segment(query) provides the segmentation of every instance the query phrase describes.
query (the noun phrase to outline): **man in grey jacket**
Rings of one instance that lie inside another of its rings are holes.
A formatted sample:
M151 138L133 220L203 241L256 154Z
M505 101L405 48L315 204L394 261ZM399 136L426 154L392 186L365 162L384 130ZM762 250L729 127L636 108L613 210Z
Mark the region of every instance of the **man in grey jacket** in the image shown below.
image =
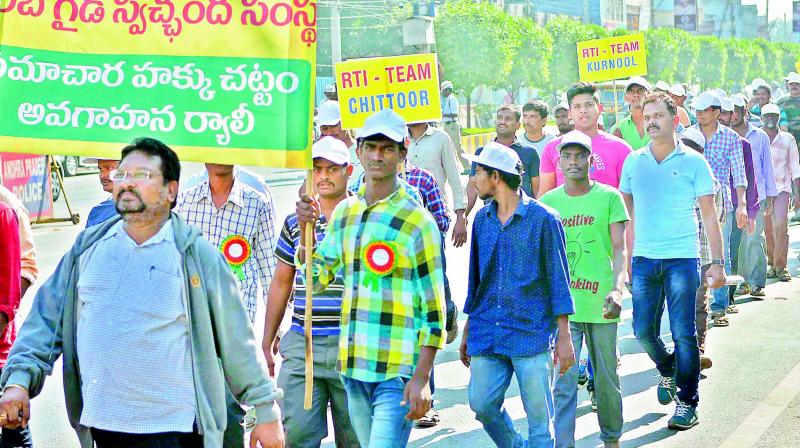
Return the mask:
M37 294L0 378L4 390L0 402L0 417L9 427L26 426L30 415L29 399L41 392L45 376L50 374L57 358L63 354L63 376L68 416L84 447L148 447L220 447L227 422L225 394L226 384L240 403L256 407L256 425L251 435L251 447L283 447L283 433L275 400L282 394L269 377L237 289L236 279L221 254L171 210L177 197L180 165L176 154L162 142L144 137L123 149L119 168L112 174L114 202L121 216L84 231Z

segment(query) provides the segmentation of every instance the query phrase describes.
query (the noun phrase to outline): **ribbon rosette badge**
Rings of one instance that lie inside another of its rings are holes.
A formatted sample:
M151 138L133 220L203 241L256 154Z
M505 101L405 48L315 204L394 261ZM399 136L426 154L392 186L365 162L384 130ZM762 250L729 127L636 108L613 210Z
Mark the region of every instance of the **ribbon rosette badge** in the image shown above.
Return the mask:
M365 246L362 252L362 257L366 262L367 268L373 273L379 276L385 276L389 274L394 270L396 263L396 249L392 243L384 241L374 241Z
M251 253L251 246L248 240L242 236L238 235L232 235L221 241L220 249L224 257L239 280L244 280L245 278L242 267L250 257Z

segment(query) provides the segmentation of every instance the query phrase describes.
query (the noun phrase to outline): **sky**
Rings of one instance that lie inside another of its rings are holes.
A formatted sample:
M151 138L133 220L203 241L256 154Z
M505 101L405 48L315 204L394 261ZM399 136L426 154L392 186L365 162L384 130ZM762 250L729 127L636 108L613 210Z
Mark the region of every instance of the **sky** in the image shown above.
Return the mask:
M788 21L792 20L791 14L792 8L792 0L769 0L770 5L770 15L769 20L783 19L784 14L787 14ZM761 15L765 14L767 0L743 0L740 2L744 5L757 5L758 9L758 14Z

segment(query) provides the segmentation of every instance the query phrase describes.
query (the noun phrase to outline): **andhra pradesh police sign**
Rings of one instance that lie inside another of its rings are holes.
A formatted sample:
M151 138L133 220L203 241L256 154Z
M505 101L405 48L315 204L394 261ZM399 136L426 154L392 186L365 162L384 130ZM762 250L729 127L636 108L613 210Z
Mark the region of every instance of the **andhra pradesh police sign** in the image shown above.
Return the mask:
M0 0L0 151L118 157L121 146L140 136L159 138L176 150L182 160L300 168L310 166L313 123L313 95L316 49L316 2L309 0L158 0L149 2L126 0L47 1L43 0Z
M350 129L361 127L368 116L383 109L392 109L400 115L409 123L429 121L440 121L441 115L436 54L419 54L414 55L350 60L336 64L335 69L338 94L343 128Z
M646 54L643 34L633 34L624 36L578 42L577 50L580 80L587 82L597 82L638 76L647 75Z

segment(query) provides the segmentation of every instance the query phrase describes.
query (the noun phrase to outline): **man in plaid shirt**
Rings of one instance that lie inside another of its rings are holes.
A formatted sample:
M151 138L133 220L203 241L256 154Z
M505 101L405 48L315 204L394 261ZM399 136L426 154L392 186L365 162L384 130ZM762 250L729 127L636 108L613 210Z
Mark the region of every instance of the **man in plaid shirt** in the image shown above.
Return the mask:
M258 302L258 288L260 282L262 294L266 293L275 269L275 245L274 208L269 190L262 179L254 181L251 176L236 166L206 163L207 178L202 178L198 184L182 192L178 197L176 211L191 225L198 227L202 232L205 239L222 252L238 279L239 288L251 325L255 320ZM229 392L227 396L228 418L224 447L240 447L244 436L243 427L238 423L245 414Z
M721 111L721 99L715 93L708 91L699 95L695 102L698 123L694 127L702 132L706 141L704 154L717 181L725 187L732 177L737 196L733 198L727 188L723 188L724 211L726 220L722 235L724 243L725 270L729 275L731 271L730 248L729 242L732 232L732 225L737 225L741 230L747 226L746 193L747 184L742 144L737 133L728 127L723 125L718 122ZM711 304L712 318L718 320L725 316L728 305L728 285L721 288L714 290L714 297Z
M367 447L391 447L406 446L411 430L411 421L423 417L430 408L431 398L429 379L436 351L444 346L444 294L440 231L431 215L401 187L395 170L406 154L407 131L403 119L390 109L371 115L365 122L358 144L361 161L366 173L365 183L358 195L344 200L334 211L329 221L326 238L316 246L303 235L295 257L297 267L304 270L305 250L314 250L313 273L313 291L323 291L342 268L345 280L337 367L342 376L347 394L350 418L361 445ZM317 201L306 195L297 204L298 224L314 223L319 216L320 207Z

